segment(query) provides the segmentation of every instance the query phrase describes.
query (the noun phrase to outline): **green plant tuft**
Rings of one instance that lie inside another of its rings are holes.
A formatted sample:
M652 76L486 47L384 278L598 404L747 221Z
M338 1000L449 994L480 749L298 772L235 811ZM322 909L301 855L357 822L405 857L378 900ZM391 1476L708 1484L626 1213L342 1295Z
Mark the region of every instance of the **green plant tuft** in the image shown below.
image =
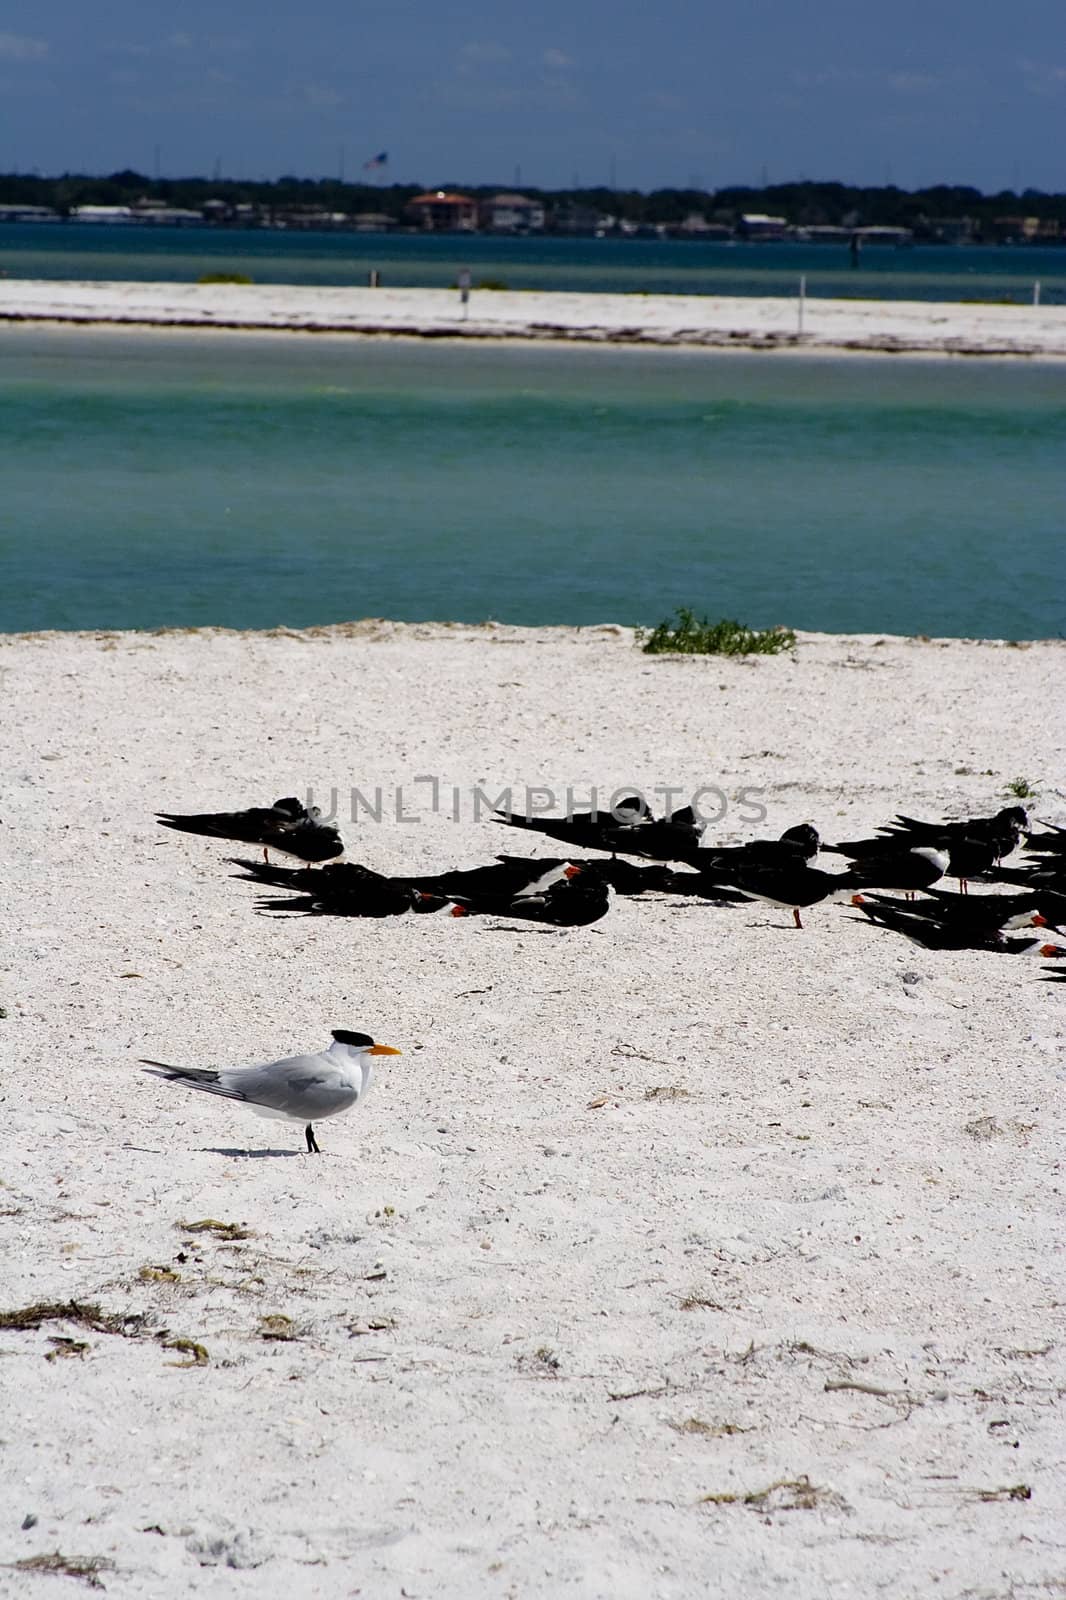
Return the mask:
M1016 777L1006 785L1006 791L1017 799L1032 799L1037 797L1037 791L1025 777Z
M473 282L470 286L472 290L495 291L509 291L509 285L507 281L501 278L487 277ZM461 286L457 280L450 285L453 290L459 290Z
M753 630L731 619L721 619L713 623L706 617L698 618L690 608L678 607L674 623L668 618L650 631L640 628L636 630L637 642L642 644L644 653L656 654L665 653L733 655L776 654L793 648L796 643L795 631L783 626L762 630Z
M229 284L242 285L251 285L253 281L252 277L243 273L227 272L206 272L197 279L198 284L203 285Z

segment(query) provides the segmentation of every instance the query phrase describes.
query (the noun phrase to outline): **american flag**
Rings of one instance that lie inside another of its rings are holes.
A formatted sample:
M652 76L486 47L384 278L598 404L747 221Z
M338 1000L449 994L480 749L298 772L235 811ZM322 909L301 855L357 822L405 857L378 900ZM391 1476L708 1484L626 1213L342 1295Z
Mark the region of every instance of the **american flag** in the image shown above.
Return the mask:
M370 170L383 167L387 165L388 157L387 151L382 151L363 163L363 170Z

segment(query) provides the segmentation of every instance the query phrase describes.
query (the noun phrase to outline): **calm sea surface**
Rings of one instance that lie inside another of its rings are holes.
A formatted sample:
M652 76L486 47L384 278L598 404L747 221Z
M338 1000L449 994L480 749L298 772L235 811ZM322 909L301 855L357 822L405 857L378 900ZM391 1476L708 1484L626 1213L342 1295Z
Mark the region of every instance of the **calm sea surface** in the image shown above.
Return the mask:
M259 284L366 285L369 269L376 268L386 286L448 287L462 268L470 269L475 280L492 279L512 289L747 295L796 294L801 273L810 295L888 299L1032 301L1035 280L1040 280L1043 303L1066 304L1066 248L944 247L865 247L860 268L853 269L846 245L754 244L643 240L339 234L261 230L174 229L80 224L0 224L0 273L14 278L192 281L209 272L243 272Z
M681 603L762 626L1041 638L1066 633L1062 536L1066 510L1066 368L1055 364L632 350L461 346L280 335L46 331L17 326L0 330L0 629L306 624L370 616L533 623L656 622Z

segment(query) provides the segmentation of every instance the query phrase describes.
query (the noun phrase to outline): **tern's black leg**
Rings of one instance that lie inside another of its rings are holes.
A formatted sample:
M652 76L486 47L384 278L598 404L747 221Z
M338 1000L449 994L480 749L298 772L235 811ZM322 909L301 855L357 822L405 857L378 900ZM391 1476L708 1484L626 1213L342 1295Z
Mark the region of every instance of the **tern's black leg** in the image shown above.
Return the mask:
M305 1130L308 1153L320 1153L320 1149L315 1136L312 1124L308 1123Z

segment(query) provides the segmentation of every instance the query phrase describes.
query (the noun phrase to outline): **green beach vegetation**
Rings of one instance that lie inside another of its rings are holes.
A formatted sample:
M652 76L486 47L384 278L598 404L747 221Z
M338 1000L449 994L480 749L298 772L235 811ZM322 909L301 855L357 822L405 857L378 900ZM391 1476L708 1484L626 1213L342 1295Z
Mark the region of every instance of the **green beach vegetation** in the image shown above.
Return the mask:
M732 619L720 619L713 623L705 616L699 619L689 607L678 607L674 621L667 618L650 631L639 627L636 631L637 640L646 654L704 654L727 655L776 654L793 648L797 642L794 630L782 626L761 630L754 630Z

